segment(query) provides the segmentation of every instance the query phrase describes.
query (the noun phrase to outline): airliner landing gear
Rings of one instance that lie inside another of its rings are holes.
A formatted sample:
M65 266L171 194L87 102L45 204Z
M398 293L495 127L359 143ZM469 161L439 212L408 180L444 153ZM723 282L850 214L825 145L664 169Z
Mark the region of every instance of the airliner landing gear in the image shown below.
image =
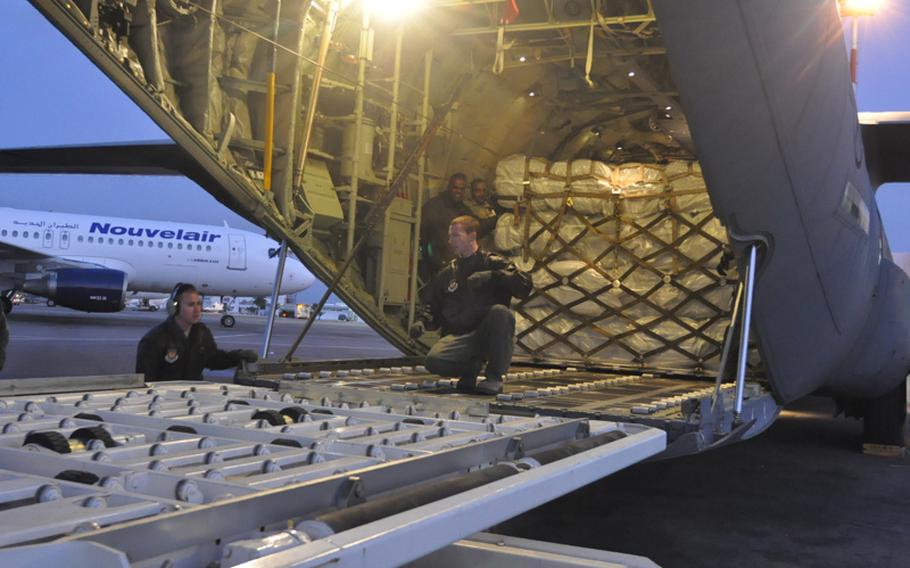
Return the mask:
M223 315L220 321L221 325L225 327L230 328L234 327L235 323L235 318L230 315Z

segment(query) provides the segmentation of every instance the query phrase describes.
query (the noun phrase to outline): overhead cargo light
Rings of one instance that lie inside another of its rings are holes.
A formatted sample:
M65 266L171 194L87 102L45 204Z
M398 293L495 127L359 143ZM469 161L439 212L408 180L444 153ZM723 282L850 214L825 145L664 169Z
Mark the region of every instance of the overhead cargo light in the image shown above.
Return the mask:
M882 6L883 0L841 0L841 14L845 17L868 16L874 15Z
M403 20L411 16L421 10L425 4L425 0L364 0L365 6L369 11L371 15L384 20Z
M852 18L851 28L850 51L850 67L851 81L855 87L857 83L858 71L858 47L859 25L859 17L874 16L878 10L882 7L883 0L840 0L841 16Z
M528 92L528 96L530 97L534 97L537 95L536 91L532 90Z
M627 75L631 78L631 77L635 77L636 74L635 71L629 71Z
M527 61L527 57L524 55L522 55L518 58L519 62L523 62L522 63Z
M672 110L672 106L668 105L669 106L666 106L664 110L669 112L670 111Z

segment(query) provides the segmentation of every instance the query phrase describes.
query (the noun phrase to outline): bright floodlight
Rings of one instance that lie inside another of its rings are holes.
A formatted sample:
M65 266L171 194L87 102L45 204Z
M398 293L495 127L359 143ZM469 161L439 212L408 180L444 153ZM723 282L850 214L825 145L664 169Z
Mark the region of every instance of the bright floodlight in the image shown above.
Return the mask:
M842 0L841 4L843 16L873 16L882 6L884 0Z
M425 0L364 0L364 1L372 16L387 20L404 20L420 10L425 3Z

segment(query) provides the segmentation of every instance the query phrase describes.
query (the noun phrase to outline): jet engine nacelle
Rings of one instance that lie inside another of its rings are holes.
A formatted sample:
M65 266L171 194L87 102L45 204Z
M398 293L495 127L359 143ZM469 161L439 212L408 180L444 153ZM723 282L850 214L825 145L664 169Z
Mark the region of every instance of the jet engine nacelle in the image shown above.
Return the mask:
M127 284L127 275L123 271L108 269L94 269L68 268L55 271L39 279L26 281L23 286L24 291L47 298L58 305L86 312L117 312L124 308Z

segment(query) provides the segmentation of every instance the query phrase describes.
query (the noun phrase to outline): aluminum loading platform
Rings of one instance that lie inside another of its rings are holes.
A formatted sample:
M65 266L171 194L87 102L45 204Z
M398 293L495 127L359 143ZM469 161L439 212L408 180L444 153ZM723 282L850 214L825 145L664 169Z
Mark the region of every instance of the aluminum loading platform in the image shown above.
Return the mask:
M253 560L268 566L391 566L413 561L439 550L437 566L456 565L480 554L499 537L481 535L451 547L457 541L658 453L665 448L665 433L642 425L568 418L425 412L411 405L397 406L341 403L303 398L265 388L192 382L143 385L135 376L129 385L98 382L102 390L62 393L0 398L0 479L0 564L38 563L157 566L236 565ZM506 562L532 557L554 567L582 552L544 544L515 541L489 552ZM598 565L650 566L646 559L589 551L581 555Z
M610 371L564 367L512 366L504 382L503 393L495 397L457 393L455 379L445 379L427 372L416 357L374 361L307 363L260 363L256 372L237 379L257 384L278 386L281 391L327 403L368 404L387 404L426 412L457 413L482 417L489 413L522 416L542 415L637 423L666 430L669 446L663 457L693 453L756 435L769 426L779 413L779 406L763 385L749 380L745 385L742 411L737 421L733 405L735 382L723 382L715 396L715 382L711 378L625 371Z

